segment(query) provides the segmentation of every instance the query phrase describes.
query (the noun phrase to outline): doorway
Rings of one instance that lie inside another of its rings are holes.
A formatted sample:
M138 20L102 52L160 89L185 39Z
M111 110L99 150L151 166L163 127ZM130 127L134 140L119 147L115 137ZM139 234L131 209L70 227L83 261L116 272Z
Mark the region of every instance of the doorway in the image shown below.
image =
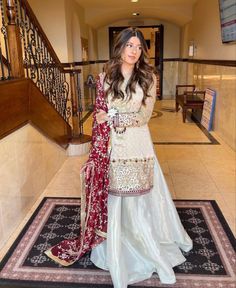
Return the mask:
M150 61L153 66L154 66L157 73L157 99L162 99L163 91L163 42L164 36L163 38L164 32L163 25L156 25L154 26L138 26L138 27L142 32L146 41L147 44L150 57ZM115 38L119 32L128 27L129 26L124 26L122 27L109 27L109 49L110 59L112 55L112 51Z

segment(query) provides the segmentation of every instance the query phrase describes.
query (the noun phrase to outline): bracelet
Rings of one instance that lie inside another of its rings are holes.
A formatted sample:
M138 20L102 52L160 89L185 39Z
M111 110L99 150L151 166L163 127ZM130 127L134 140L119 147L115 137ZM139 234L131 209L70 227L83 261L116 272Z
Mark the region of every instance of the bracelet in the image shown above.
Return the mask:
M121 134L125 133L126 129L126 127L114 127L114 132L115 130L116 134Z

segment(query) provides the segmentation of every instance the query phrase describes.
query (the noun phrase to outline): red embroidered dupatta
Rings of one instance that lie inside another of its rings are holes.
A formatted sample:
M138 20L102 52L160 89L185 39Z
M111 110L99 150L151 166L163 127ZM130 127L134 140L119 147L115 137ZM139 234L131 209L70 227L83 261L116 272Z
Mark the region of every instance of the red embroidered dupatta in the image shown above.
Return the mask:
M74 239L64 240L46 251L45 254L57 262L65 266L69 266L75 262L87 252L105 240L107 228L107 207L108 189L109 181L108 177L109 161L109 154L108 149L110 133L110 128L107 122L101 124L97 124L95 117L96 112L101 109L107 112L108 108L104 97L103 80L102 81L99 76L96 83L97 91L95 107L93 117L94 117L92 133L92 144L88 160L82 168L81 171L82 200L81 209L81 229L79 237Z

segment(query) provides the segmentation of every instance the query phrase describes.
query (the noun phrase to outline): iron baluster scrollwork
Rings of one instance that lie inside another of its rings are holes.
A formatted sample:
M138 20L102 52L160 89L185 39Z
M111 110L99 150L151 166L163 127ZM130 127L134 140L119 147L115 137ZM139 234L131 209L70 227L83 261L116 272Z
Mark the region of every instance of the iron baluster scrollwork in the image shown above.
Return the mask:
M4 80L9 79L12 74L15 77L24 77L24 75L32 80L47 99L68 123L72 115L69 94L69 85L66 76L67 71L62 66L46 36L26 0L10 0L8 1L0 0L0 9L1 14L0 23L0 33L2 36L0 46L0 80ZM14 49L9 50L9 45L12 47L10 40L14 38L11 37L12 34L16 39L20 38L18 44L14 46ZM17 53L22 62L17 63L13 68L14 60L13 62L15 48ZM22 47L23 59L21 55L21 50L19 47L20 41ZM6 20L8 16L8 23ZM11 58L12 63L9 62ZM24 67L25 72L24 74L23 68ZM21 71L19 67L23 69Z
M82 94L80 84L79 86L80 81L79 74L77 74L77 82L78 104L78 112L79 124L80 134L83 134L84 133L83 129L84 131L83 122L84 124L83 117L83 113L82 98Z
M41 32L37 25L37 21L33 18L27 9L26 1L20 0L15 0L15 3L17 3L18 11L16 14L17 20L20 30L24 59L24 66L27 77L33 80L36 85L47 99L68 123L71 116L71 109L69 105L69 85L66 80L65 72L48 48L48 44Z
M19 11L18 10L18 1L16 0L14 0L15 11L16 15L16 23L19 27L19 21L20 17L18 15Z
M10 78L11 76L10 64L9 57L9 50L7 36L6 22L5 19L6 19L4 10L6 12L3 0L0 0L1 17L0 26L0 31L3 36L3 47L1 42L0 44L0 67L1 75L0 79L2 80L6 80ZM4 68L5 66L7 71L5 74L5 68ZM5 58L4 59L4 54L5 54ZM0 39L2 38L1 36Z
M28 29L28 24L27 20L26 13L25 9L22 7L21 2L22 1L15 0L17 4L16 4L18 8L17 11L20 11L15 15L18 17L17 22L19 26L21 39L22 45L23 55L23 61L27 78L30 78L29 71L30 62L28 58L27 52L27 48L25 31L29 30Z
M78 103L79 103L78 107L78 111L79 119L82 119L83 108L82 105L82 95L80 85L78 85ZM84 132L83 121L80 121L80 133L83 134Z

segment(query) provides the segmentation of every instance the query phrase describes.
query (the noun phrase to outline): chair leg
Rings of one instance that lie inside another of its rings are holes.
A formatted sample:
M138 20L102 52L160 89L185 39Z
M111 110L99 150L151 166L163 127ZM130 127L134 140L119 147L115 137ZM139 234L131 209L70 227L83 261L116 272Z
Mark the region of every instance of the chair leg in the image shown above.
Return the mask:
M179 110L179 103L176 101L175 105L176 111L177 113Z
M183 116L183 121L185 124L186 119L187 109L183 107L183 114L182 112Z

